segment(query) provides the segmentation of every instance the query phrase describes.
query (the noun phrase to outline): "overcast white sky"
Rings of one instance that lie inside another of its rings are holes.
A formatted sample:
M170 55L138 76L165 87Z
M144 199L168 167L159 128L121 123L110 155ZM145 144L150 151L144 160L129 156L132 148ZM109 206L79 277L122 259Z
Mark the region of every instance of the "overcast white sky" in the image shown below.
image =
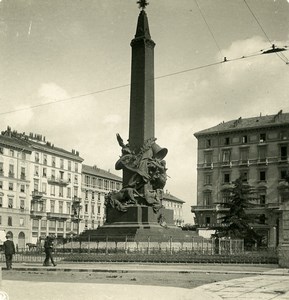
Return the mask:
M129 87L111 89L130 83L131 41L134 37L139 11L135 0L0 0L0 129L4 130L8 125L20 132L32 132L41 134L54 144L68 150L76 148L87 163L122 175L113 169L121 150L114 136L119 132L125 141L128 137ZM196 204L196 140L193 133L228 120L276 113L281 109L289 113L289 67L275 54L263 55L173 75L182 71L222 61L224 56L231 59L249 55L271 47L272 42L281 47L289 45L289 4L287 0L245 0L264 30L258 24L243 0L197 0L214 37L210 33L194 0L151 0L146 10L148 15L151 35L156 44L155 51L155 77L167 76L155 80L156 122L156 135L158 144L170 150L166 158L169 178L165 188L177 197L187 202L184 208L185 222L192 222L190 206ZM92 93L92 95L43 106L47 102ZM7 113L23 108L28 108L17 112ZM285 54L289 59L289 50Z

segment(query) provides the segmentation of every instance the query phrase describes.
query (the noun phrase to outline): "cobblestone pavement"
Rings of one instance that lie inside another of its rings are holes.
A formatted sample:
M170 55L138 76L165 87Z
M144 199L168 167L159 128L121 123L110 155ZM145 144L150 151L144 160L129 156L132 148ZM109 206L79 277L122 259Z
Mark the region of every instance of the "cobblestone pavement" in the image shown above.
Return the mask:
M220 299L232 300L230 299L239 300L249 299L256 300L264 300L275 299L273 300L289 299L289 276L288 269L276 269L265 272L261 275L226 281L216 282L216 283L204 285L195 289L198 292L205 291L212 294Z
M281 269L258 266L217 266L171 265L163 266L157 265L142 267L140 268L147 271L170 272L184 270L188 272L214 272L218 277L218 273L224 272L228 273L251 274L247 277L208 284L192 289L162 286L128 285L83 283L51 282L37 282L2 280L1 286L1 290L7 292L10 300L58 299L65 300L87 299L114 300L124 299L129 300L143 300L147 299L152 300L175 300L208 300L212 299L216 300L227 299L242 300L247 299L258 300L277 299L275 300L289 299L289 276L288 269ZM140 269L138 265L130 266L117 264L104 264L96 268L100 271L107 272L107 270L119 270L123 269L130 270ZM94 266L87 264L75 265L58 265L57 267L69 272L78 270L81 272L94 269ZM20 269L33 270L44 267L29 265L24 265L20 266L14 266Z

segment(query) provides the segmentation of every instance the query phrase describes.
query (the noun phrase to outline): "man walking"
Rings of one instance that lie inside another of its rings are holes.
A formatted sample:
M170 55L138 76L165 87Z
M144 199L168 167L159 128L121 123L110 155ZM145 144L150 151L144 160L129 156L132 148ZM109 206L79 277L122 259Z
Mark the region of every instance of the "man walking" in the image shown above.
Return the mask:
M46 256L44 261L43 266L49 266L49 260L51 260L51 263L54 265L52 266L56 266L56 264L53 259L52 253L53 249L53 238L49 236L47 236L45 240L44 247L45 252Z
M6 235L6 239L8 239L3 243L3 247L6 261L7 270L13 269L12 268L12 260L13 256L15 253L15 247L14 243L11 238L11 236L8 232Z

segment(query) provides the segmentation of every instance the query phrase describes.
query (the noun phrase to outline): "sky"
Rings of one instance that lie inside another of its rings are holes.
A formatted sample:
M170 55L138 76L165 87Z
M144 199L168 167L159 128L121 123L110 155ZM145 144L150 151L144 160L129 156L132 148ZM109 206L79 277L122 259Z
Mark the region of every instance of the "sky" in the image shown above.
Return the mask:
M116 133L120 134L124 140L128 140L131 54L130 42L134 38L139 10L135 0L0 0L0 130L5 130L9 126L20 132L41 134L57 146L68 150L77 149L85 164L97 166L121 176L121 172L113 170L115 164L122 152L116 140ZM286 49L289 45L289 0L151 0L146 9L152 38L156 44L155 51L155 122L157 143L169 151L166 159L169 178L164 189L186 202L184 206L184 223L192 223L194 219L189 207L196 204L196 181L197 141L193 133L216 125L223 121L277 113L280 109L289 113L289 64L285 64L289 56L289 51L260 55L264 49L270 49L273 44Z

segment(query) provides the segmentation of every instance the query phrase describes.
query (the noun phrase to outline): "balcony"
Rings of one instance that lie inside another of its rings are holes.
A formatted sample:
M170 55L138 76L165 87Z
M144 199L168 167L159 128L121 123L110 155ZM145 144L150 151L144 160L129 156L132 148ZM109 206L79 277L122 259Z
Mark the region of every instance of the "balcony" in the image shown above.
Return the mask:
M46 217L46 212L42 211L37 211L31 210L30 212L30 216L33 218L39 218Z
M41 199L43 197L44 193L39 191L34 190L33 192L32 190L32 199L33 201L37 201Z
M47 218L52 219L68 219L70 218L70 214L64 213L51 212L47 212Z
M65 180L62 178L58 178L53 176L47 179L49 184L55 185L66 186L69 184L69 180Z

